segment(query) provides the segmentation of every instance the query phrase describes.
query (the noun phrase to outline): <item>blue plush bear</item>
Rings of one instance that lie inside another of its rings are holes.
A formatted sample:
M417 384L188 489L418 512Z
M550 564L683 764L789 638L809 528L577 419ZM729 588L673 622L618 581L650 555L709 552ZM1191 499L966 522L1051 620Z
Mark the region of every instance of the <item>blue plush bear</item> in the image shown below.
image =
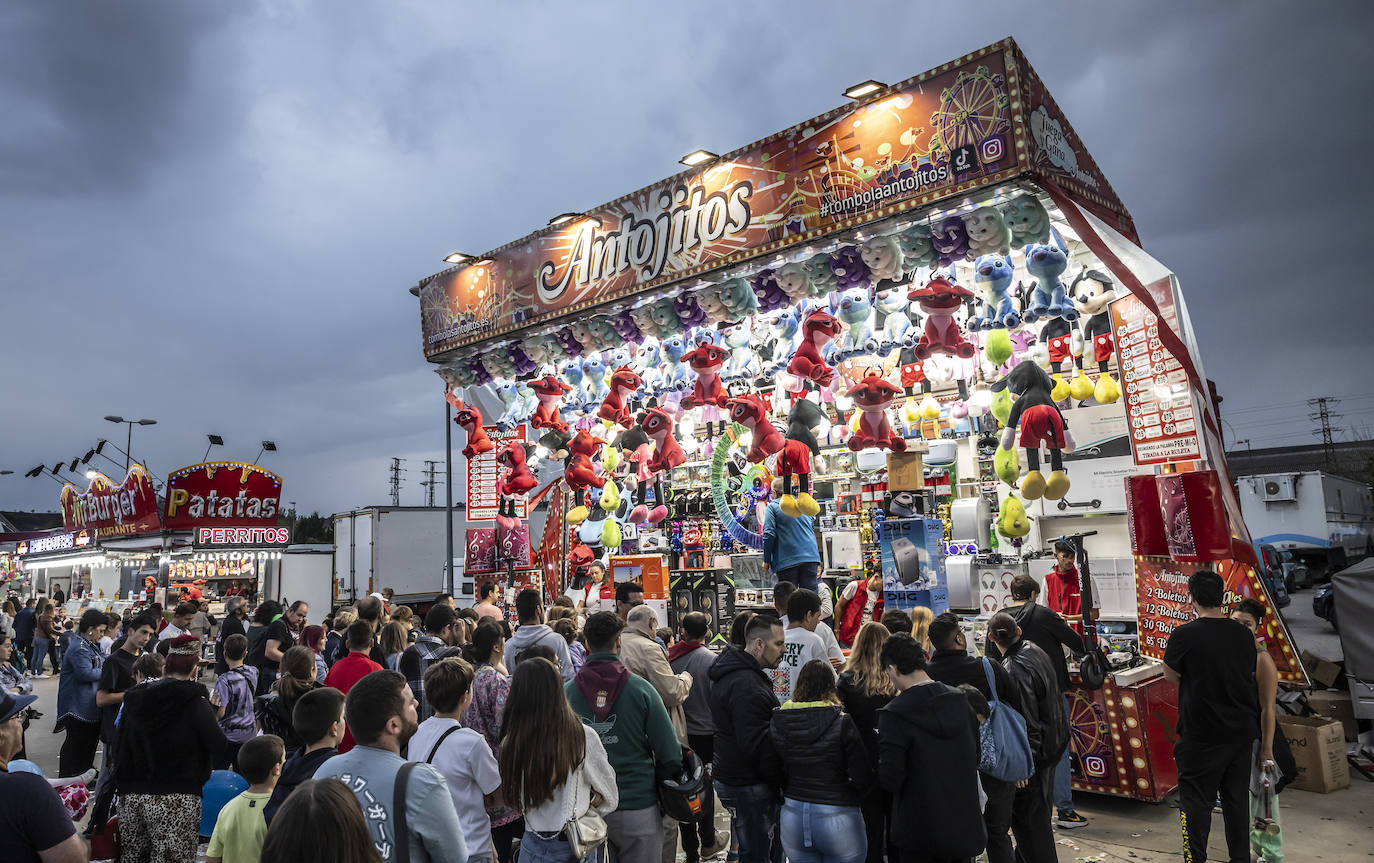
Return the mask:
M998 255L983 255L974 262L975 275L974 288L983 302L978 314L968 322L971 328L980 330L1013 329L1022 324L1017 302L1010 295L1010 288L1013 278L1013 265L1009 257Z
M1067 296L1067 289L1061 278L1067 267L1068 258L1065 250L1051 243L1036 243L1025 248L1027 271L1037 279L1029 306L1024 313L1024 321L1034 322L1043 317L1059 318L1071 322L1078 318L1078 312Z

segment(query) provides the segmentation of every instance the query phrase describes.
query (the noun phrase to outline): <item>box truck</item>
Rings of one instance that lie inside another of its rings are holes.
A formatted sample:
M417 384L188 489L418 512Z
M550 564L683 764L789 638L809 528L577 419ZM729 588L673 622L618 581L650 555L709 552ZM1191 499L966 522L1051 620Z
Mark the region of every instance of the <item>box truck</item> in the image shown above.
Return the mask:
M1255 543L1290 552L1299 561L1305 564L1312 580L1321 580L1374 552L1374 490L1367 484L1336 475L1315 471L1240 476L1237 481L1244 519Z

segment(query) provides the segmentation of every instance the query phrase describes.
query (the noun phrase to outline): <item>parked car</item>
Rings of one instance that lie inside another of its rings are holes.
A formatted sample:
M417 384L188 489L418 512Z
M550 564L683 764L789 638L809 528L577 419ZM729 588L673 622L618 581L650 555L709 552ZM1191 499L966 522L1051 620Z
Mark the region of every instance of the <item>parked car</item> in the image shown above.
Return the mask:
M1329 622L1335 630L1339 631L1335 606L1334 585L1329 581L1317 586L1314 590L1312 600L1313 614Z

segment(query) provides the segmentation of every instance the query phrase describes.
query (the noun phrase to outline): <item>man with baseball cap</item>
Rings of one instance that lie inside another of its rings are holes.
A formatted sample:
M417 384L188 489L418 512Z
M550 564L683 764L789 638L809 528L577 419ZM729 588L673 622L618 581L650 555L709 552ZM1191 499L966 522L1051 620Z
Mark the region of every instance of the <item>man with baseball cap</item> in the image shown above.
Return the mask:
M32 695L15 695L0 691L0 799L6 802L0 809L0 860L9 861L56 863L79 863L86 860L85 846L77 836L71 817L55 791L42 776L26 772L9 773L7 765L21 746L23 716L37 697Z

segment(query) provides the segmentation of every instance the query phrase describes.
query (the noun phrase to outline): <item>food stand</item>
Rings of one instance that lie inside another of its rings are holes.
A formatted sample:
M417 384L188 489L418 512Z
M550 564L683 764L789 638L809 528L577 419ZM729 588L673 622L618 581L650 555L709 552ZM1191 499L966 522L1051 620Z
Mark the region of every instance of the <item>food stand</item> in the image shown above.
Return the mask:
M764 508L770 503L817 520L825 588L881 571L886 607L951 610L963 616L976 645L1016 574L1045 575L1047 548L1058 535L1086 532L1114 670L1103 687L1072 692L1077 788L1157 801L1177 783L1170 750L1177 691L1160 677L1158 661L1171 626L1187 616L1179 580L1204 565L1225 575L1230 599L1252 595L1270 607L1224 461L1215 413L1177 278L1142 250L1130 215L1015 43L1009 38L809 120L584 213L561 216L544 229L422 280L417 287L425 358L436 365L471 458L496 458L481 493L493 502L495 558L525 567L531 539L520 518L529 495L552 493L547 527L531 558L551 596L565 589L572 561L660 558L667 566L667 590L654 589L665 623L686 611L707 611L718 642L736 608L771 605L771 580L760 565ZM1281 620L1271 614L1267 637L1283 681L1304 680Z

